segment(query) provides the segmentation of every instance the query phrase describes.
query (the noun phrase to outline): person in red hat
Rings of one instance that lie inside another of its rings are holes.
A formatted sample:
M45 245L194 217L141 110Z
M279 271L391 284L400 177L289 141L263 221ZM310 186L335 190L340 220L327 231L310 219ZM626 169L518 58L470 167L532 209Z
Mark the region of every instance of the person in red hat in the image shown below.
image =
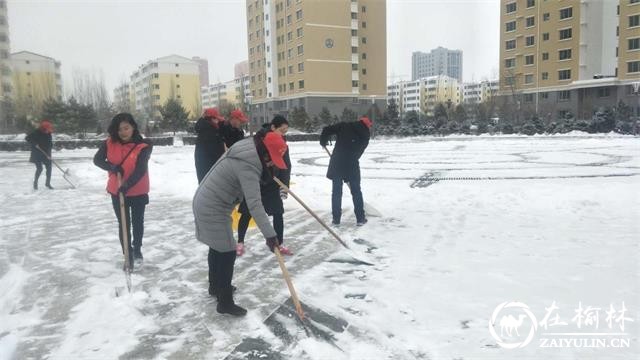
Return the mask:
M194 129L197 135L194 154L196 171L198 182L200 183L209 170L225 151L225 145L222 137L220 133L220 122L225 121L224 117L220 114L217 108L206 108L202 117L196 123Z
M240 203L240 199L245 199L250 212L262 234L266 239L266 244L272 252L278 244L277 235L269 220L261 200L260 182L272 177L272 168L286 169L286 163L283 157L287 150L287 146L282 136L274 132L268 132L264 138L256 136L238 141L217 161L201 182L193 198L193 208L197 240L208 246L210 255L208 259L209 271L209 295L218 297L217 312L237 316L245 316L247 311L234 303L232 280L236 254L236 243L233 232L231 215L235 207Z
M242 126L246 124L249 120L246 116L241 109L233 109L230 114L229 119L219 123L219 130L226 147L229 148L235 143L240 140L244 139L244 132Z
M33 183L34 190L38 190L38 181L44 166L46 170L46 179L45 186L49 189L53 189L50 182L51 178L52 164L51 160L52 148L52 139L53 125L47 120L42 120L37 129L28 135L25 139L31 146L31 152L29 161L35 164L36 168L35 177Z
M364 116L357 121L353 122L342 122L332 125L323 128L320 138L320 145L326 148L330 137L334 135L337 136L326 177L333 181L332 192L332 213L334 225L339 225L341 220L341 206L343 182L349 183L353 202L356 219L356 224L360 226L364 225L367 221L364 209L364 203L361 188L361 178L360 173L359 160L368 145L370 137L370 129L373 123L368 117Z

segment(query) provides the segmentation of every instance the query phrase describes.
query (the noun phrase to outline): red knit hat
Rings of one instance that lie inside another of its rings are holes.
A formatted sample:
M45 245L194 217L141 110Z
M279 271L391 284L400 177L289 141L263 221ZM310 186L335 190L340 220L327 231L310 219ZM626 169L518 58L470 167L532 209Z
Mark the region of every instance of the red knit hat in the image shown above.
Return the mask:
M359 120L366 126L369 128L371 128L373 124L371 120L366 116L362 116Z
M39 128L45 132L51 134L53 131L53 126L51 122L47 120L42 120L40 124Z
M246 116L241 109L233 109L235 110L231 111L230 116L232 118L237 119L241 121L241 123L247 123L249 120Z
M218 109L216 108L206 108L203 115L206 118L212 118L223 121L225 120L223 116L220 114Z

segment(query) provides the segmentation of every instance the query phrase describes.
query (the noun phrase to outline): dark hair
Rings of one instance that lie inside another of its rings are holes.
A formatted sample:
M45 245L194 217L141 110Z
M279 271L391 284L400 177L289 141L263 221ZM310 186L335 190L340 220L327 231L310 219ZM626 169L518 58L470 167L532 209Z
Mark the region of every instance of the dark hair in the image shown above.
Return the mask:
M130 113L119 113L113 118L107 130L112 140L122 142L121 138L119 136L119 127L122 122L126 122L130 124L134 130L132 137L132 141L137 142L142 140L142 137L138 129L138 126L133 117Z
M281 115L276 115L272 120L270 124L276 128L278 128L285 124L288 125L290 125L289 124L285 117Z

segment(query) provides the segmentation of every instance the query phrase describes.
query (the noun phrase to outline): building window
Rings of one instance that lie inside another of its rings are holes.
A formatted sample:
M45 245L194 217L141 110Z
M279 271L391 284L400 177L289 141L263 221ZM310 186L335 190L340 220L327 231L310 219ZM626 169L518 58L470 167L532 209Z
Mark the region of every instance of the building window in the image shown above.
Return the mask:
M547 33L543 33L543 41L548 41L550 37L550 36L548 32Z
M564 50L559 50L558 56L559 60L567 60L571 59L572 55L572 50L570 49L562 49Z
M533 82L533 74L526 74L525 77L525 84L532 84Z
M353 71L357 71L358 69L358 64L352 64L352 69Z
M304 63L298 63L298 72L304 72Z
M367 56L366 57L366 53L362 53L362 59L365 60L366 60Z
M558 102L569 101L571 97L570 96L570 91L558 91L557 94L557 98Z
M558 80L570 80L571 78L571 70L569 69L565 69L563 70L559 70L558 73Z
M301 20L303 15L301 8L300 10L297 10L296 13L296 20Z
M530 8L535 6L535 0L527 0L527 8Z
M515 67L516 63L516 59L514 58L508 58L510 59L505 59L505 67L507 68L511 68Z
M525 58L525 65L533 65L534 63L534 55L526 55Z
M359 86L358 81L354 80L352 80L352 87L357 88Z
M365 13L366 11L366 6L362 6L361 8L361 12Z
M569 8L560 9L560 20L571 18L572 18L572 7L567 7Z
M288 49L287 53L288 57L288 59L291 59L292 57L292 49Z
M533 27L535 24L535 17L533 16L526 18L526 27Z
M531 35L533 36L528 36L525 38L526 42L526 46L534 46L535 44L535 36Z
M365 25L367 25L365 21L363 21L361 26L362 28L366 28L367 26Z
M363 83L362 89L365 90L367 90L367 84L365 83Z
M303 45L301 44L302 45L298 45L297 48L297 55L302 55L303 53Z
M354 54L358 53L358 48L356 47L352 47L352 54Z
M599 98L603 98L611 96L610 95L610 88L598 88L597 91L597 95Z
M640 72L640 61L632 61L627 63L628 65L627 73L633 73Z
M631 39L628 39L628 50L636 50L640 49L640 38L635 38Z
M550 13L544 13L543 16L543 21L549 21L550 17Z
M352 29L351 32L351 36L353 37L357 36L357 31L356 29Z
M541 92L540 94L540 98L544 99L548 99L549 95L549 93L547 92Z
M516 20L509 22L506 23L506 32L508 32L515 31L516 29Z
M292 20L292 19L291 15L287 15L286 20L287 18L287 24L291 24Z
M542 72L541 76L542 78L542 80L548 80L548 72Z
M362 69L362 74L365 75L367 74L367 69L365 68Z
M362 40L362 44L366 44L367 42L367 38L366 37L362 37L361 42Z
M534 99L534 94L524 94L524 102L527 103L532 103Z
M289 65L288 68L288 70L289 74L293 74L293 65Z
M640 26L640 15L631 15L633 16L629 16L628 19L629 27L633 27Z
M506 13L508 14L516 11L517 7L516 6L516 2L511 2L513 3L506 4Z
M298 82L299 86L298 84L299 89L304 89L304 80L299 80Z
M287 41L292 41L292 32L288 32L287 35Z
M548 52L544 52L543 54L542 52L542 60L544 61L549 60L549 54Z
M516 48L516 40L514 39L512 40L507 40L505 43L505 49L507 50L511 50Z
M179 78L180 76L180 74L176 74L176 76L174 77Z
M292 91L294 90L294 82L290 82L289 85L289 90Z
M572 29L570 28L566 28L568 29L563 29L559 31L559 40L564 40L572 38Z
M302 37L303 35L303 28L299 28L296 30L296 34L298 38Z

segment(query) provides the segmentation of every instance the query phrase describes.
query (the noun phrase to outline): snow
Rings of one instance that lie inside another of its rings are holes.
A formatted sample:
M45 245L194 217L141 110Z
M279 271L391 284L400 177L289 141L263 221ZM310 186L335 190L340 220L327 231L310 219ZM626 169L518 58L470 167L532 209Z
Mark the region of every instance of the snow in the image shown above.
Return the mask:
M115 218L109 197L105 194L106 174L91 163L95 149L64 150L53 152L62 169L69 169L77 189L71 190L54 166L53 191L30 189L34 167L28 161L28 152L0 152L1 225L0 252L0 359L44 358L53 359L172 358L225 359L244 338L261 338L288 359L631 359L639 355L640 279L638 236L640 232L640 145L637 138L626 136L573 134L560 136L480 136L392 138L373 140L361 160L364 200L384 215L370 218L365 226L356 228L348 189L344 189L342 226L334 229L352 250L346 250L290 197L285 204L285 243L295 254L284 259L302 303L349 322L347 331L333 333L340 350L318 337L309 337L290 319L281 319L295 340L292 344L274 334L263 321L290 296L277 263L256 229L249 230L246 255L235 261L236 302L250 310L245 318L238 319L216 313L216 301L207 295L207 248L195 240L191 200L197 186L191 146L155 147L150 162L151 194L145 222L144 265L132 273L133 293L126 293ZM502 349L489 332L490 317L497 305L507 301L523 301L540 320L554 300L561 315L571 326L563 330L584 331L570 322L579 303L606 308L624 303L633 322L625 323L630 348L541 348L536 340L522 349ZM290 143L293 166L292 191L329 224L331 182L324 177L329 159L316 142ZM343 261L354 257L372 262L374 266L355 265ZM115 287L124 295L115 297Z

